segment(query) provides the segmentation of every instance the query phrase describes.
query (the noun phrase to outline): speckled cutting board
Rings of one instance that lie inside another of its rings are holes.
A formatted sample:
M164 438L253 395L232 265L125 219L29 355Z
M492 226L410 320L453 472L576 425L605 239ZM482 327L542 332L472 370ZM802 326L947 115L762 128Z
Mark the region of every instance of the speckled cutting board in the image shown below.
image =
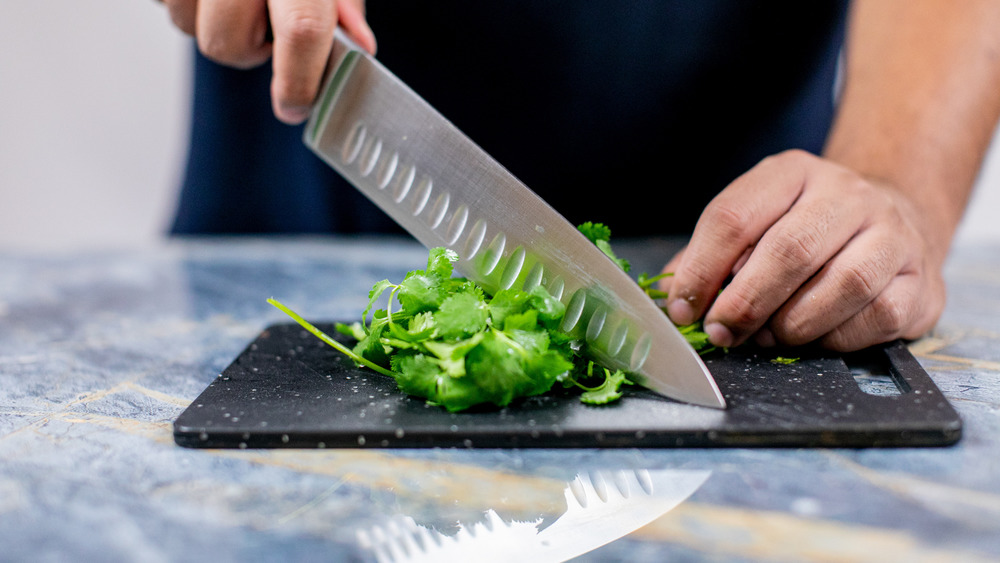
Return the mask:
M757 350L713 354L705 359L729 405L726 411L681 404L635 386L616 404L598 407L583 405L575 395L535 397L514 403L506 408L453 414L398 392L392 379L354 367L352 362L293 323L269 326L174 422L174 439L180 446L220 448L461 447L859 447L935 446L954 444L961 436L961 419L903 344L895 343L846 357L814 351L787 365L772 362L773 353ZM871 377L888 383L889 393L864 392L855 377ZM319 327L333 335L332 324Z

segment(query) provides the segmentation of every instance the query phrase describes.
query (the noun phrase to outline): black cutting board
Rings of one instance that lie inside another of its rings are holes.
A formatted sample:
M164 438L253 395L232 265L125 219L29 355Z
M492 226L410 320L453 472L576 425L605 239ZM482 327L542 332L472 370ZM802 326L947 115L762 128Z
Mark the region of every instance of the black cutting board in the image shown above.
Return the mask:
M221 448L446 447L781 447L823 446L840 447L938 446L954 444L961 436L961 419L905 346L898 342L846 356L820 351L794 351L801 358L793 364L773 363L774 351L734 349L705 357L728 404L726 411L682 404L635 386L616 404L596 407L582 404L576 395L545 396L520 400L503 409L450 413L398 392L392 379L354 366L352 362L295 324L277 324L266 329L174 422L174 439L180 446ZM863 392L854 379L860 373L885 378L897 393L880 395ZM319 325L332 336L332 325Z

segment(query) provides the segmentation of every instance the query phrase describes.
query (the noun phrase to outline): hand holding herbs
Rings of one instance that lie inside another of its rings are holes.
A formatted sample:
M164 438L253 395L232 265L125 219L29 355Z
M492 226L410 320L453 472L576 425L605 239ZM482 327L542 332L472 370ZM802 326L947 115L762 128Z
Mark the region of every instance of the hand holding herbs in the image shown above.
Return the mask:
M585 358L585 345L559 329L566 307L539 285L530 291L507 289L490 296L474 281L452 275L457 255L446 248L431 248L426 269L409 272L398 285L384 279L375 284L369 294L369 303L359 323L337 325L337 330L358 341L350 350L274 299L267 300L319 338L352 358L357 364L394 378L400 390L455 413L477 405L506 406L517 398L535 396L557 389L580 388L582 402L595 405L613 402L622 396L622 386L631 383L624 372L606 369ZM579 229L627 272L629 263L614 256L609 244L610 230L601 224L585 223ZM679 328L696 350L708 351L707 337L697 324ZM653 299L659 297L652 287L659 278L641 277L639 282ZM386 308L376 307L388 292Z

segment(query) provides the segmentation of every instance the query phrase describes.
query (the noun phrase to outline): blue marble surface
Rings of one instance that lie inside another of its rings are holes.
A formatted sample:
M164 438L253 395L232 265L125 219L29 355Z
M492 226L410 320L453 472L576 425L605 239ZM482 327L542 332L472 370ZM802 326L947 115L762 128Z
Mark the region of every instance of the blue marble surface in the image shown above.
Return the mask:
M506 522L542 522L541 529L567 512L567 486L577 474L638 470L662 477L678 471L706 471L708 479L676 507L624 537L580 556L581 561L854 561L919 560L984 561L1000 559L1000 259L1000 245L956 248L948 267L949 305L935 332L910 345L913 353L964 418L964 437L955 447L902 449L520 450L192 450L174 445L171 422L266 325L286 319L264 301L272 295L315 320L355 318L364 307L371 283L423 266L427 254L419 245L396 239L242 239L182 240L143 250L78 253L2 253L0 265L0 561L102 561L315 561L374 560L377 555L360 540L401 520L454 537L493 510ZM656 269L677 246L674 240L624 246L639 271Z

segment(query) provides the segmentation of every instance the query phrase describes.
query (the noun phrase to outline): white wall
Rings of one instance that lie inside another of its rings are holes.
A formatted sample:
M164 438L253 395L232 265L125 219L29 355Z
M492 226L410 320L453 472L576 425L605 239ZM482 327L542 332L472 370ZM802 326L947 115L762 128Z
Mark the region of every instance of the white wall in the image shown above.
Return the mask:
M189 42L171 25L165 8L152 0L4 0L0 5L0 248L65 248L118 246L147 243L161 236L173 211L186 142L189 94ZM1000 239L1000 143L995 143L959 236L961 240Z
M171 24L165 8L153 0L4 0L0 5L0 248L119 246L147 242L160 236L172 211L186 143L189 90L189 43Z

